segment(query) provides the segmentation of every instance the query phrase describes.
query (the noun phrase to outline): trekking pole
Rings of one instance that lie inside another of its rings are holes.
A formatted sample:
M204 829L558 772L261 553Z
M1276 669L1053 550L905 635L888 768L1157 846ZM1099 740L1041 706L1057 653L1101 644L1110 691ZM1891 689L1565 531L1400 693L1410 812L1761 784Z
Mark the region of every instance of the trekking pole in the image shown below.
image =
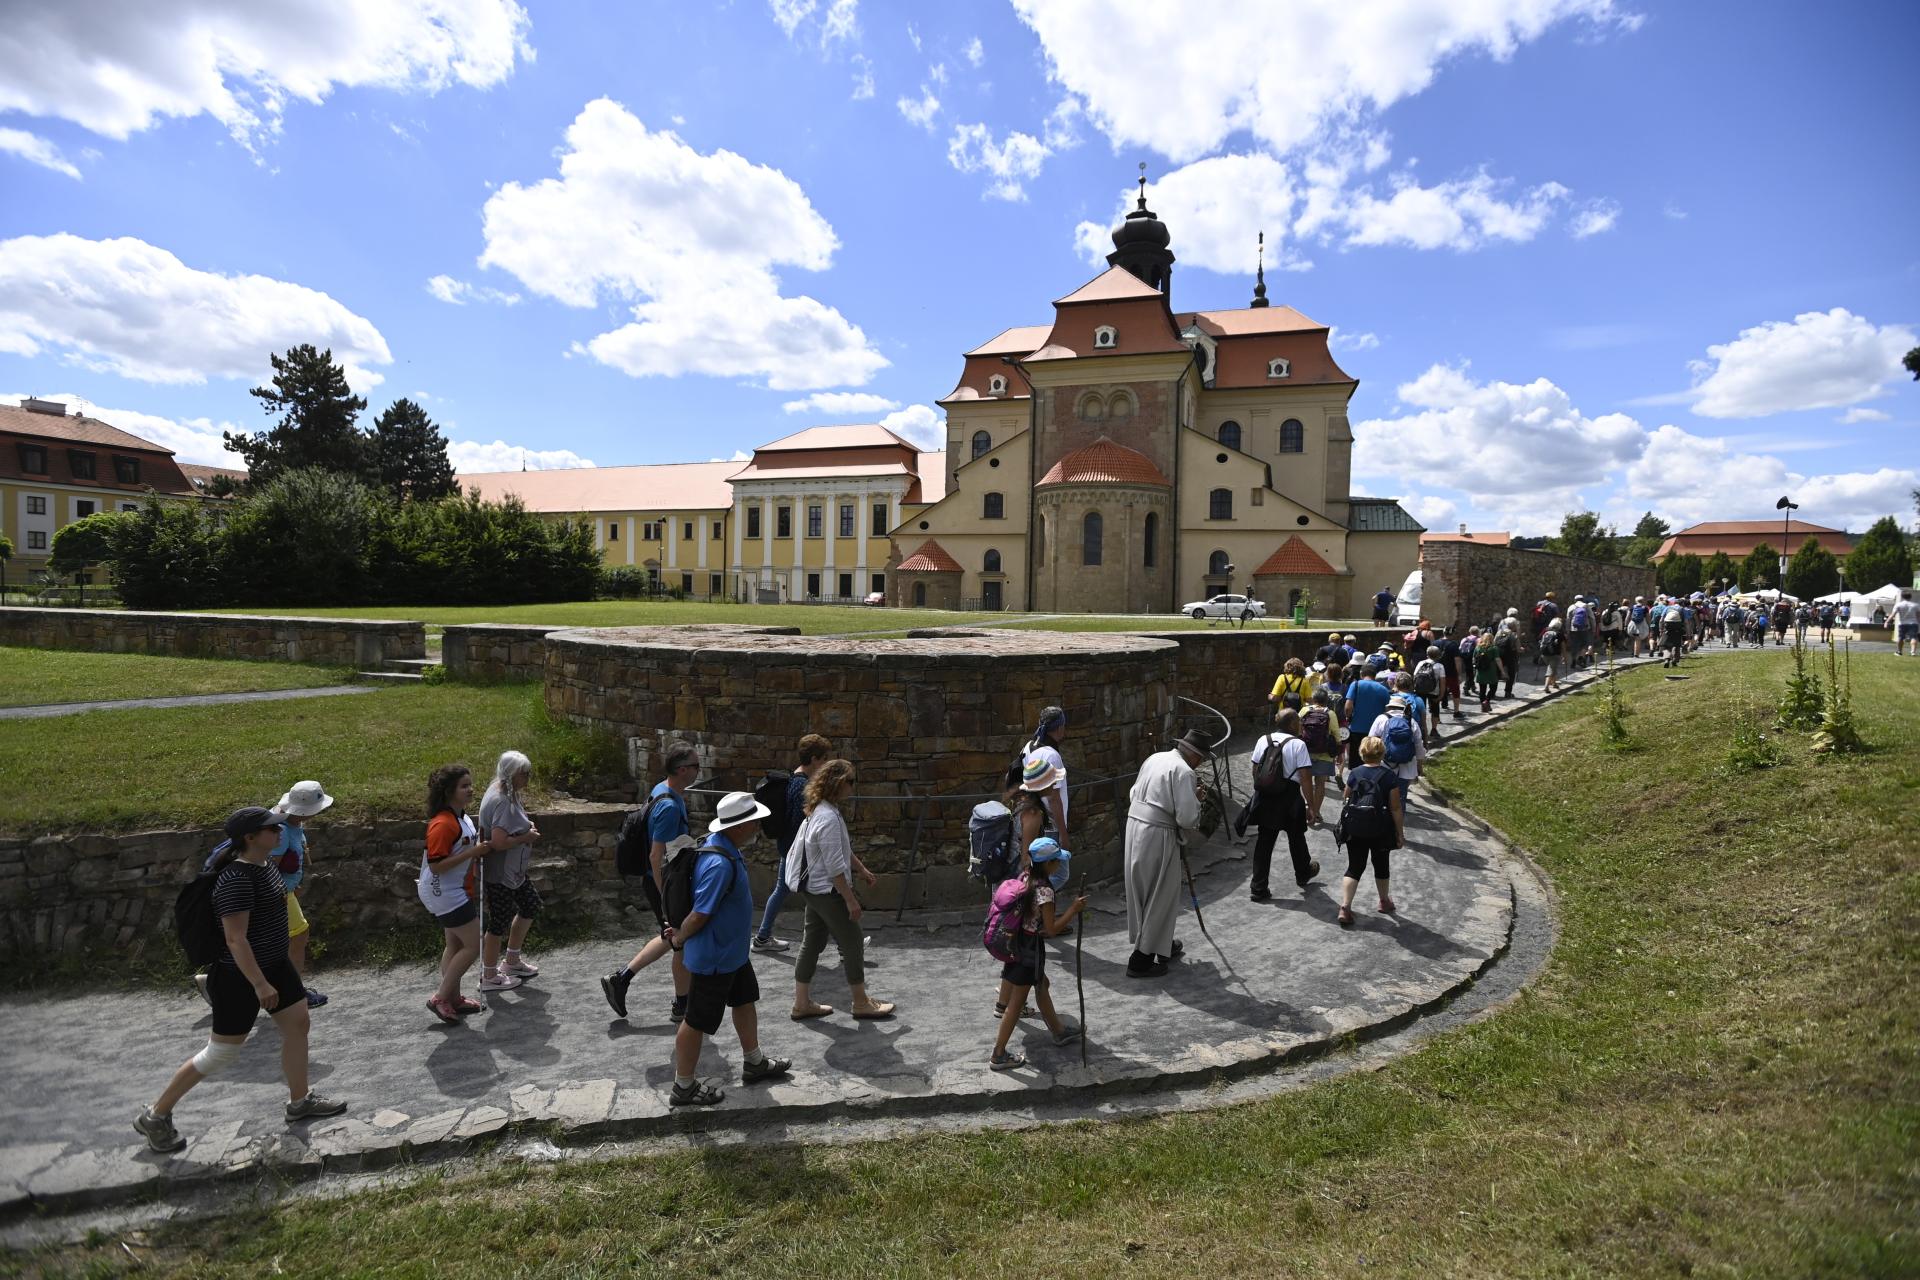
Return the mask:
M1075 946L1076 978L1080 1028L1081 1054L1083 1070L1088 1064L1088 1058L1083 967L1083 950L1085 919L1084 907L1080 912L1076 921L1076 942ZM1087 877L1083 871L1076 900L1084 895Z
M908 864L902 882L896 909L896 924L903 919L910 883L917 861L917 855L927 810L931 800L931 795L922 798L922 803L916 820L913 839L910 848Z
M1210 943L1214 942L1206 925L1195 885L1195 881L1186 850L1183 833L1176 832L1176 840L1193 910L1198 924L1203 934Z

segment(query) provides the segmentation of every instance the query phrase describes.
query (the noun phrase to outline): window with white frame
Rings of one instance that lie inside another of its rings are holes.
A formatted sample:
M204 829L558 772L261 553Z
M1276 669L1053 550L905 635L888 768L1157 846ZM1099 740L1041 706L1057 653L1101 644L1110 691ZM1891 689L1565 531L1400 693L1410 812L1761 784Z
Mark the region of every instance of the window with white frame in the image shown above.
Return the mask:
M1274 358L1269 361L1268 372L1268 377L1272 379L1281 379L1289 377L1290 372L1290 362L1284 358Z
M888 505L884 503L874 503L871 509L871 536L885 536L889 528L888 511Z
M807 504L807 538L819 538L823 536L823 504Z
M989 394L996 395L1003 395L1007 389L1007 380L1003 375L995 374L990 376L988 383Z
M28 496L26 500L27 506L27 515L47 515L47 499L43 496Z
M27 546L29 550L46 550L48 545L48 534L44 531L35 530L27 532Z
M1094 348L1099 349L1108 349L1116 346L1117 330L1112 326L1097 326L1094 332Z
M839 504L838 511L838 537L855 537L856 506L850 503Z

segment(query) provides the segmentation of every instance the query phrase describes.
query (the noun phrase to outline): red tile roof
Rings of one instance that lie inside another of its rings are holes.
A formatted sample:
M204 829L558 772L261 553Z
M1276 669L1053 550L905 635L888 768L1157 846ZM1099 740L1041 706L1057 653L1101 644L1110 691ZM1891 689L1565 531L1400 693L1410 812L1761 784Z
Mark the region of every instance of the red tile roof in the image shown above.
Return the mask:
M641 512L699 510L725 511L734 504L728 477L741 469L740 462L660 464L483 473L458 473L459 483L493 502L516 495L531 512L553 514L629 511Z
M1158 290L1142 281L1130 271L1122 267L1113 266L1071 293L1057 300L1055 305L1131 299L1154 299L1162 297Z
M1423 533L1420 538L1421 543L1458 542L1500 547L1511 546L1512 534L1508 531L1466 531L1457 533L1439 533L1433 532Z
M1317 575L1333 575L1334 571L1327 561L1306 544L1298 535L1293 535L1274 552L1254 572L1255 577L1270 575L1308 576Z
M1113 483L1142 484L1166 487L1171 483L1154 462L1141 453L1102 436L1092 444L1064 455L1047 472L1035 487L1071 483Z
M935 540L927 540L917 551L898 566L898 571L915 572L962 572L962 565Z
M1742 558L1762 543L1792 555L1811 536L1825 549L1843 557L1852 550L1852 540L1842 531L1798 520L1788 522L1787 547L1781 548L1782 525L1780 521L1762 519L1746 521L1715 521L1699 523L1680 530L1663 541L1653 558L1657 561L1677 552L1707 557L1719 552Z
M159 444L131 434L99 420L75 413L60 415L36 412L12 405L0 405L0 430L24 436L36 436L78 444L87 444L125 451L138 451L171 455L172 451Z
M877 423L810 427L755 448L755 453L782 452L859 448L914 448L909 441Z
M1327 329L1288 305L1263 308L1247 308L1182 313L1175 318L1183 326L1196 322L1203 330L1219 336L1231 336L1319 330Z
M967 356L1023 356L1032 352L1044 343L1051 328L1051 324L1011 327L987 342L963 354Z

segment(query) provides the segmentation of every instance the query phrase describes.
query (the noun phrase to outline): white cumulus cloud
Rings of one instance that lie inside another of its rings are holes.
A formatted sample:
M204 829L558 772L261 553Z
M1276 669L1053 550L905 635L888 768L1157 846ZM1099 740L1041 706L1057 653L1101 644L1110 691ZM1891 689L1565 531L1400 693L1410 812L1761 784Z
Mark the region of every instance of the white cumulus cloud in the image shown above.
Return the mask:
M9 128L0 128L0 152L14 155L28 162L78 180L82 179L81 171L65 157L60 148L48 140L26 131Z
M1770 321L1742 331L1734 341L1707 347L1707 359L1692 363L1694 413L1715 418L1751 418L1795 410L1845 407L1884 394L1885 384L1900 375L1904 353L1920 343L1913 330L1893 325L1879 327L1841 307L1801 314L1790 321Z
M1376 349L1380 344L1379 338L1372 332L1347 333L1342 331L1337 325L1330 328L1329 345L1332 350L1357 352Z
M896 106L902 116L911 123L931 131L933 127L933 121L940 108L940 101L927 84L921 84L921 95L917 100L903 96L897 99Z
M1445 62L1475 53L1503 60L1559 22L1580 18L1597 27L1634 23L1610 0L1406 0L1395 5L1357 4L1347 0L1298 0L1280 8L1264 0L1215 0L1203 22L1182 6L1090 0L1015 0L1015 10L1040 39L1053 78L1086 101L1090 113L1117 146L1145 145L1176 161L1196 160L1243 130L1276 153L1284 153L1326 128L1424 91Z
M443 274L431 277L426 283L426 290L438 300L454 305L464 305L470 302L488 302L511 306L522 300L519 294L471 284Z
M798 184L779 171L723 149L703 155L669 131L652 131L618 103L603 99L589 103L567 130L559 177L502 186L484 205L482 267L501 267L533 292L580 309L607 302L629 305L633 321L572 348L638 378L689 373L756 379L779 391L863 384L889 363L839 311L810 297L783 297L773 268L785 265L818 272L828 267L839 241Z
M922 404L913 404L880 419L880 425L893 431L923 450L940 450L945 439L945 415L932 407Z
M983 65L985 58L984 47L980 37L976 36L970 40L964 51L964 55L972 67L978 68Z
M853 100L869 100L875 96L876 88L873 72L873 63L866 55L855 53L851 60L854 66L854 86L851 96Z
M1882 422L1891 420L1891 414L1875 409L1862 407L1855 407L1848 410L1839 420L1843 425L1851 425L1874 422Z
M1292 220L1297 195L1286 165L1263 152L1212 157L1177 169L1147 187L1148 206L1174 231L1180 263L1226 274L1254 274L1257 233L1266 232L1268 267L1300 266L1285 248L1283 238ZM1112 249L1111 232L1137 204L1138 188L1123 193L1109 222L1082 221L1076 228L1076 241L1087 261L1099 264Z
M437 92L455 83L483 89L504 82L520 59L531 59L527 13L515 0L274 0L181 0L130 4L120 0L62 0L58 3L10 4L0 30L0 109L69 120L103 136L124 139L166 117L212 116L248 147L277 132L288 100L319 104L337 87L371 86L401 91Z
M1673 425L1664 425L1650 433L1644 454L1627 470L1626 491L1637 501L1654 505L1664 514L1686 520L1714 518L1764 518L1773 513L1774 500L1784 493L1801 505L1796 517L1841 528L1863 529L1881 516L1905 513L1911 506L1910 492L1920 487L1920 470L1882 467L1873 471L1825 474L1796 472L1772 454L1744 452L1726 438L1695 435Z
M990 178L985 195L997 199L1019 201L1025 199L1024 182L1037 177L1051 152L1045 144L1031 135L1017 131L1009 132L1003 140L996 141L987 125L977 123L958 126L949 140L948 161L958 171L969 174L984 173Z
M1590 202L1575 212L1569 224L1570 232L1575 239L1584 239L1610 231L1616 225L1622 209L1617 202L1609 200L1598 200Z
M1505 197L1503 182L1483 172L1425 188L1407 178L1397 180L1388 198L1380 199L1367 187L1350 192L1338 205L1332 220L1342 231L1342 243L1351 246L1396 245L1426 250L1443 248L1461 251L1476 249L1494 240L1527 241L1537 235L1569 192L1557 182L1542 183L1512 198Z
M782 409L787 414L804 413L833 416L844 415L867 415L900 408L899 402L877 394L862 392L817 392L804 398L783 402Z
M592 460L565 449L546 450L525 448L497 439L490 443L470 441L450 441L447 450L449 459L457 473L463 474L534 470L561 469L592 467L596 465Z
M391 364L389 345L374 324L317 289L258 275L227 275L191 268L170 252L134 238L91 240L64 233L0 240L0 350L29 357L55 350L69 363L146 382L199 383L210 377L256 378L270 370L269 355L304 342L333 352L357 391L384 380L368 366Z

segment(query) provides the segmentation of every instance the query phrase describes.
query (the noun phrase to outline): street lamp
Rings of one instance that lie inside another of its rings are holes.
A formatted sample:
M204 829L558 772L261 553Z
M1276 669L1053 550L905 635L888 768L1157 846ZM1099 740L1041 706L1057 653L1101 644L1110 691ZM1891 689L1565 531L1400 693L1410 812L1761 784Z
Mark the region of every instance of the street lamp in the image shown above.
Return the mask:
M1777 585L1779 591L1783 594L1790 555L1790 516L1792 511L1797 509L1798 504L1791 502L1788 496L1783 496L1776 502L1776 509L1782 510L1783 520L1783 539L1779 562L1779 579Z

